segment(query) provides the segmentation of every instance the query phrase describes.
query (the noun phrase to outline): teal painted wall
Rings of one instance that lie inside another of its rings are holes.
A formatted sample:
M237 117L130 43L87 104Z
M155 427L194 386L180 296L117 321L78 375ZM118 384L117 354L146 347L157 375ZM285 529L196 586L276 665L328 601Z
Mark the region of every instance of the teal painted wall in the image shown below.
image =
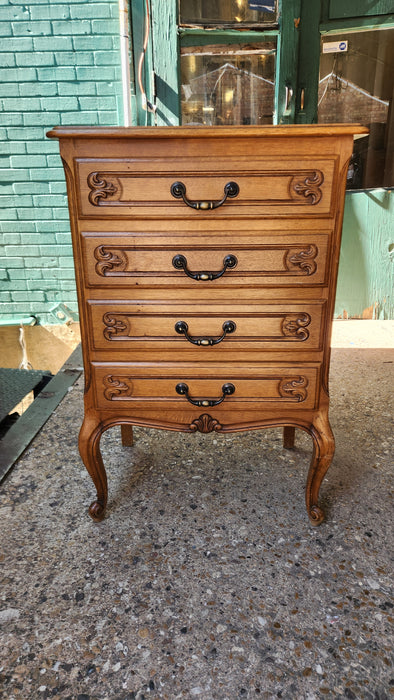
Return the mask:
M45 138L46 130L58 124L118 125L122 113L120 71L118 3L110 0L11 0L0 0L0 299L0 314L5 319L34 312L42 323L54 323L55 319L48 310L58 302L63 302L73 310L77 310L75 285L64 176L58 152L58 143Z
M369 318L386 320L394 318L394 190L377 189L365 192L347 192L346 198L335 311L335 317L348 317Z

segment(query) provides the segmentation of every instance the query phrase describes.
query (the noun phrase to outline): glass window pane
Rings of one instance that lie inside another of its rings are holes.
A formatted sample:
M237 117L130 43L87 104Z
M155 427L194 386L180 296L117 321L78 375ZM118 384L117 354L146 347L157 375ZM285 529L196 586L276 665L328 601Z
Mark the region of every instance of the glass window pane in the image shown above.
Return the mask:
M259 53L229 53L229 46L215 46L215 53L207 53L210 47L199 47L200 53L190 53L181 55L182 109L182 123L212 125L270 124L273 120L274 99L275 57L275 43L269 43L258 49Z
M277 19L277 0L216 0L216 2L211 0L180 0L179 16L181 25L197 24L206 26L214 24L219 25L226 24L236 26L240 24L250 24L259 25L276 23Z
M318 119L319 123L352 122L362 123L370 128L370 135L356 141L348 177L348 189L357 189L394 185L394 115L393 102L394 80L394 29L388 29L323 36L320 69Z

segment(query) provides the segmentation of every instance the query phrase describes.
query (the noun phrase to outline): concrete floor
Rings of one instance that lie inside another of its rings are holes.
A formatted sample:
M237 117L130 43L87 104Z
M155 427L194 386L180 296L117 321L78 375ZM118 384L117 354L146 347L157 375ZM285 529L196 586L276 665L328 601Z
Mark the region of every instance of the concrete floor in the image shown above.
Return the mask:
M320 491L327 519L318 529L310 527L305 511L303 490L311 452L311 439L297 430L295 451L282 450L280 429L229 435L186 435L136 428L134 448L121 447L119 428L107 432L101 443L111 488L107 519L95 525L86 512L95 492L77 452L77 436L82 414L82 382L77 382L5 480L1 491L0 687L3 699L130 700L193 698L205 700L354 698L381 700L394 696L393 523L393 396L394 352L387 347L378 348L376 325L369 343L342 334L333 352L331 375L331 420L337 443L335 458Z

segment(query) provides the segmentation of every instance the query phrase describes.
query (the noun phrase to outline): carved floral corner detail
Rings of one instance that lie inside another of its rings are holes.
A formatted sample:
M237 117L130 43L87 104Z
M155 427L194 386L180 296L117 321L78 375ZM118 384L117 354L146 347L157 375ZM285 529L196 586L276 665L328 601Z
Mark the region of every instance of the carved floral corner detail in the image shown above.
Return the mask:
M103 322L105 326L103 333L104 337L110 341L117 338L117 336L128 336L129 327L127 322L120 317L112 313L108 312L103 315Z
M97 273L101 276L109 276L118 272L124 271L127 265L127 258L123 251L117 250L112 250L105 246L102 245L95 248L94 252L94 256L97 261L95 268ZM116 268L115 272L112 271Z
M302 313L297 316L292 315L288 315L283 319L282 324L282 334L286 337L292 337L296 340L303 341L307 340L309 337L309 332L306 327L310 324L311 320L310 315L306 313Z
M281 380L279 386L279 393L282 398L287 398L297 402L301 402L305 400L307 396L307 392L308 380L303 376L298 376L300 377L290 378L288 377Z
M105 387L104 394L105 398L110 401L115 400L123 400L131 396L133 392L133 383L130 377L119 377L112 375L108 375L103 378L104 389Z
M91 191L88 196L90 203L95 206L99 206L101 203L100 199L106 199L114 195L118 192L118 187L113 182L106 180L102 174L98 172L91 172L87 178L87 183Z
M303 176L298 175L293 177L291 181L291 191L294 191L298 196L303 197L307 200L309 204L316 205L321 199L322 195L322 191L320 188L324 181L324 175L319 169Z
M218 432L223 428L219 421L213 418L208 414L202 414L199 418L194 420L190 425L190 430L193 432L209 433L214 431Z
M298 268L299 274L307 275L308 276L314 274L317 268L315 259L316 259L318 252L317 246L313 244L306 247L294 250L295 249L290 249L286 255L285 264L286 268L290 271Z

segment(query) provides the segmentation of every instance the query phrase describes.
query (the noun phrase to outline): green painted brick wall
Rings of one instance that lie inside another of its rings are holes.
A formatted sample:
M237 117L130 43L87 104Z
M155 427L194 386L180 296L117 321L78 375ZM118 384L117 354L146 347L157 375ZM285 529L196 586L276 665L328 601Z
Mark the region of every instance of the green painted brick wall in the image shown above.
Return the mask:
M35 314L41 323L55 323L56 319L49 311L56 303L64 303L73 311L77 310L75 284L64 175L58 152L58 143L45 138L46 131L56 125L119 125L122 118L120 71L118 2L109 0L0 0L0 276L0 314L4 319Z

